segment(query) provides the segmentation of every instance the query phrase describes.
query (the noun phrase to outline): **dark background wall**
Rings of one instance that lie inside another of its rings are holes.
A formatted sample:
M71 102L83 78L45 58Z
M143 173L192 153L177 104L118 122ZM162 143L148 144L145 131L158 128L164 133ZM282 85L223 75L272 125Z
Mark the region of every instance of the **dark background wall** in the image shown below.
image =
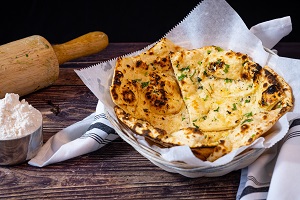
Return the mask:
M88 32L97 30L105 32L109 37L110 42L154 42L160 38L174 26L179 23L201 0L177 1L173 0L147 1L126 1L100 0L96 1L86 0L71 1L55 0L48 0L14 1L10 0L0 6L0 44L3 44L32 35L37 34L44 36L51 43L62 43L72 39ZM293 27L293 31L281 41L283 42L300 42L300 16L298 7L289 1L281 1L277 2L273 1L255 0L244 1L228 0L227 2L233 7L241 17L249 28L258 23L269 20L286 16L291 16Z

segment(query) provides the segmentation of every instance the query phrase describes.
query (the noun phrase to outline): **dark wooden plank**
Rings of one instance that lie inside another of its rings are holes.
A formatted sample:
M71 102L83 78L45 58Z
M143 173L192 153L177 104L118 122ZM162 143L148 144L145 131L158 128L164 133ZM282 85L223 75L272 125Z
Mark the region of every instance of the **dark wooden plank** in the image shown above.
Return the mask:
M83 119L95 111L98 100L90 90L84 85L77 85L79 84L71 85L67 84L68 81L74 79L75 75L73 74L70 79L66 79L66 83L62 81L61 85L54 85L23 97L29 102L29 103L38 109L42 113L43 117L43 126L44 140L48 140L50 136L51 136L60 130L74 123ZM65 69L60 71L66 71Z
M9 199L71 199L75 198L90 199L98 198L137 199L160 199L164 198L171 199L200 199L209 197L211 199L234 199L235 194L239 183L239 171L230 173L221 177L206 177L191 179L177 174L169 173L159 168L143 157L127 144L120 140L117 140L94 152L63 162L55 164L42 168L37 168L24 164L13 167L0 167L0 179L1 197Z

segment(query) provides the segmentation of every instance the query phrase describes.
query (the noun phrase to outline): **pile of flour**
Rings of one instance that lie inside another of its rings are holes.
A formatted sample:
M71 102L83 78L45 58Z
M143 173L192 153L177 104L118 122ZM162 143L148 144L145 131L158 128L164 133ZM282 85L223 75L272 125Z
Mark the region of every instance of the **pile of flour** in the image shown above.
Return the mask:
M3 99L0 99L0 140L13 139L22 137L32 133L38 129L42 124L42 115L40 111L39 111L23 99L23 100L19 101L19 95L12 93L7 93Z

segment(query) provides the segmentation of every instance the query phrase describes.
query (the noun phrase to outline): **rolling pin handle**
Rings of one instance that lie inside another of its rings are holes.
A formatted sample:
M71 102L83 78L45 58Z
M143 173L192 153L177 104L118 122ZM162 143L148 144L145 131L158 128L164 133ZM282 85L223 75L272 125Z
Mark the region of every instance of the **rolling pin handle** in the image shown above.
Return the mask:
M86 34L74 39L62 44L60 44L52 45L54 51L57 57L59 65L71 60L100 52L101 51L107 47L109 42L108 37L104 32L96 31L94 31Z

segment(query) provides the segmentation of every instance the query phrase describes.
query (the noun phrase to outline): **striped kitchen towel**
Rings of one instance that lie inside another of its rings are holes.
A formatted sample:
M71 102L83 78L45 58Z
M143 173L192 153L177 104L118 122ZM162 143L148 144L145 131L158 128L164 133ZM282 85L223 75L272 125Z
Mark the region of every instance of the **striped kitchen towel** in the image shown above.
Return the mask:
M63 161L82 155L95 151L109 143L119 137L106 117L104 109L104 105L99 101L97 105L96 112L91 114L83 120L71 125L60 131L51 137L41 148L35 157L29 160L28 164L39 167L43 167L50 164L59 162Z
M239 200L267 199L267 200L290 199L296 200L300 198L300 114L294 113L287 113L287 117L290 123L289 131L283 140L262 154L256 161L246 168L242 169L240 184L237 194L236 199Z

